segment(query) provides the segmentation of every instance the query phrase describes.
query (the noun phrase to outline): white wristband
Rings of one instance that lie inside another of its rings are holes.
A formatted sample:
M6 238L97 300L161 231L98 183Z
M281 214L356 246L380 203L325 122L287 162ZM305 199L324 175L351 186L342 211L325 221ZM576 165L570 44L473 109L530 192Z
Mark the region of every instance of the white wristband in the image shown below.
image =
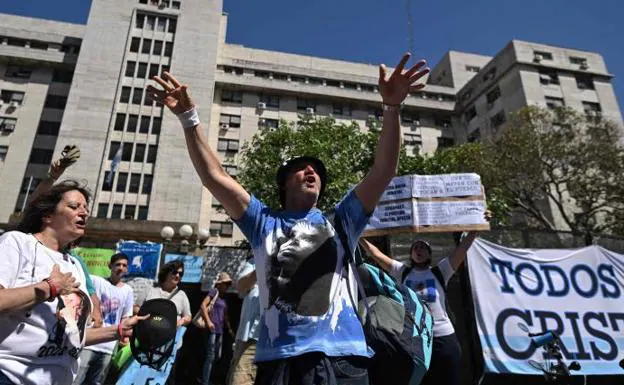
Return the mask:
M184 129L192 128L200 124L199 116L196 108L194 107L189 110L176 115L178 118Z

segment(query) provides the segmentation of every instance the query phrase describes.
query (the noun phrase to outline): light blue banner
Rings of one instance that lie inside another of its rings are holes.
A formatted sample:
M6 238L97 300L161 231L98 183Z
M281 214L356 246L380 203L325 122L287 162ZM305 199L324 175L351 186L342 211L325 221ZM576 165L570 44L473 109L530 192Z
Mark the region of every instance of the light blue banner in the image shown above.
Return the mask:
M149 242L141 243L134 241L124 241L117 244L117 251L126 254L129 258L128 277L142 277L151 279L155 279L156 276L163 244Z
M181 346L186 327L181 327L177 329L175 344L172 354L159 371L147 366L141 366L133 357L127 368L121 375L116 384L119 385L163 385L165 384L176 358L178 351Z
M186 283L199 283L201 280L203 269L204 262L204 258L199 256L195 256L178 254L166 254L164 261L166 263L176 260L181 260L184 264L184 274L182 278L181 282Z

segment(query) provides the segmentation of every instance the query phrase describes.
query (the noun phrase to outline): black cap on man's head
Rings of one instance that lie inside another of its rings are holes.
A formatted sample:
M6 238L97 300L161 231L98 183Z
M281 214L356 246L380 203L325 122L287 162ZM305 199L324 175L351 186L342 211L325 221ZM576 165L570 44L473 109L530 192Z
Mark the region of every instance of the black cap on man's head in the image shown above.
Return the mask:
M285 207L285 192L284 187L288 173L301 164L311 164L321 179L321 185L319 195L319 200L323 193L327 180L327 172L325 166L321 160L315 157L309 156L299 156L288 159L281 164L277 172L276 181L279 191L279 196L282 207Z

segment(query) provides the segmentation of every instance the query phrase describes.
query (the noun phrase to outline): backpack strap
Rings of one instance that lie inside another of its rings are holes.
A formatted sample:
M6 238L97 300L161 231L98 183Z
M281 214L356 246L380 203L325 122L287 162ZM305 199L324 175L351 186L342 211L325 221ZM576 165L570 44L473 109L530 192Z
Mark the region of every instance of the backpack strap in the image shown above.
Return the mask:
M431 268L431 271L440 284L446 294L446 292L447 289L443 275L439 267L436 265Z
M347 272L347 288L348 294L355 312L358 318L363 325L365 322L359 316L357 302L352 294L348 280L348 269L352 271L355 278L359 294L364 302L368 317L369 311L369 306L366 295L364 291L364 286L358 273L356 266L356 256L354 250L351 249L347 240L347 236L342 225L342 219L337 215L337 211L334 210L328 217L338 235L344 250L343 265Z
M403 270L401 274L401 278L400 283L404 283L411 270L411 269L408 265L404 265L404 266Z

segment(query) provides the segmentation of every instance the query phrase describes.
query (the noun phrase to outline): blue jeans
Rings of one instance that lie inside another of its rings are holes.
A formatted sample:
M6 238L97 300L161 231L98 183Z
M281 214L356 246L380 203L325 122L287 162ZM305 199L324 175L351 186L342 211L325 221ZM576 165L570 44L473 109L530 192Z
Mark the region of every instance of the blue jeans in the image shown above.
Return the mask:
M10 381L8 377L1 371L0 372L0 385L15 385L14 383Z
M213 363L220 358L221 354L222 342L222 334L217 334L209 332L204 332L205 339L205 343L206 355L203 367L202 382L203 385L210 385L210 379Z
M74 380L73 385L102 385L104 382L110 366L112 355L105 353L92 351L87 349L83 349L80 355L80 364L77 375Z

